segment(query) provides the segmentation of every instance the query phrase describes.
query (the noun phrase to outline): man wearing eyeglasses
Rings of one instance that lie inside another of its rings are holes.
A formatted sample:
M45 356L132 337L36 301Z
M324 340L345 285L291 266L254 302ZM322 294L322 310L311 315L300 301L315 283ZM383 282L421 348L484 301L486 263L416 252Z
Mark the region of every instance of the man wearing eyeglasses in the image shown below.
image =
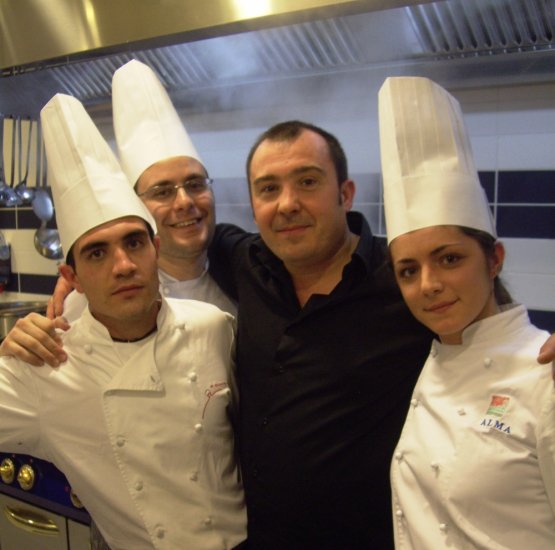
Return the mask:
M222 309L234 314L236 310L234 305L212 280L206 270L207 263L206 250L213 237L215 224L215 211L214 196L211 185L212 180L208 177L205 169L199 161L190 157L180 156L158 162L146 169L136 182L135 189L155 219L161 243L159 262L159 272L162 292L170 296L180 298L193 298L213 303Z
M133 60L116 71L113 77L112 92L114 128L121 164L129 180L155 219L161 244L159 262L161 292L166 296L199 300L211 303L235 315L236 307L214 282L207 271L207 249L215 232L215 210L214 197L207 171L203 164L166 91L155 74L148 66Z

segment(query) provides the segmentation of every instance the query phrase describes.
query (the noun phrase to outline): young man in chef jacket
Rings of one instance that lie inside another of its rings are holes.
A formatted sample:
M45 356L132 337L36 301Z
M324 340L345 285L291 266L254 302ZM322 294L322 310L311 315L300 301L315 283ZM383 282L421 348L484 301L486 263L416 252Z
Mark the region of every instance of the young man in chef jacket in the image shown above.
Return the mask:
M0 448L9 452L27 453L50 461L64 472L111 548L175 548L218 549L234 548L246 538L246 519L242 487L239 480L230 415L235 398L231 356L234 342L232 317L213 306L194 301L176 301L160 298L157 275L157 240L153 219L127 183L116 159L80 103L72 97L57 94L42 110L41 116L59 232L67 261L61 268L62 276L88 298L88 308L62 337L68 359L63 369L37 369L15 359L3 358L0 373Z

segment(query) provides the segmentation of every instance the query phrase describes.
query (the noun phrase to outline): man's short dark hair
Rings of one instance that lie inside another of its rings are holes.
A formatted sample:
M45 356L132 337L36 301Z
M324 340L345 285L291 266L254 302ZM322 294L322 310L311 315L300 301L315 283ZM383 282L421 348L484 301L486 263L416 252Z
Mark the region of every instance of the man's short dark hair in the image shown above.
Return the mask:
M293 141L305 130L314 132L322 137L327 143L331 159L335 167L336 174L339 185L348 178L348 169L346 156L342 147L338 139L330 133L312 124L296 120L292 120L279 123L271 127L259 136L250 150L246 163L247 181L250 182L250 168L253 157L257 149L263 141L284 142Z

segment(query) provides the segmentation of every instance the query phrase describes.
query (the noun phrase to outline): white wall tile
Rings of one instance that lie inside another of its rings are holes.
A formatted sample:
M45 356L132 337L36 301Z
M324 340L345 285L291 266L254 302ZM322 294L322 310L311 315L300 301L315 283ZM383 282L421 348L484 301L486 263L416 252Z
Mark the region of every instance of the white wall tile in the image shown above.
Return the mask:
M515 301L524 304L529 309L534 309L546 311L555 311L555 279L554 275L525 273L504 272L503 279L507 284L508 289Z
M476 168L480 171L493 171L497 170L499 140L498 136L493 135L493 136L480 135L476 136L471 134L470 139L474 157Z
M506 259L504 265L504 270L513 272L543 274L550 274L555 277L555 240L543 239L522 239L508 238L502 240L506 250Z
M498 166L500 170L551 170L555 169L555 133L538 135L534 134L505 135L499 137ZM525 120L521 123L525 124Z
M500 135L537 134L540 139L542 134L551 134L555 126L555 96L552 100L540 99L536 99L533 103L521 101L514 101L510 103L503 103L499 105L497 128Z
M45 258L36 251L34 244L34 240L35 230L28 229L24 230L9 230L7 229L2 231L7 241L11 246L12 264L12 272L31 274L52 275L56 275L58 263L57 261Z
M551 311L555 311L555 241L544 239L502 239L506 249L506 258L501 277L506 281L514 299L524 304L530 309L535 309Z

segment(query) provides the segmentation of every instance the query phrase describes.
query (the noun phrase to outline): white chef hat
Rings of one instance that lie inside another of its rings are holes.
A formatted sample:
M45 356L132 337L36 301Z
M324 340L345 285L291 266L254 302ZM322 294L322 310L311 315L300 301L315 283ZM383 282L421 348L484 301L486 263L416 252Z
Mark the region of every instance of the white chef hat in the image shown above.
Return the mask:
M399 235L421 228L438 225L453 225L464 226L484 231L496 237L495 227L485 193L479 181L468 136L465 128L459 103L444 89L429 79L421 77L389 77L379 91L379 117L381 160L384 190L384 202L388 244Z
M132 60L114 72L112 83L112 103L115 135L121 164L131 185L135 185L139 177L148 167L161 160L179 156L188 156L202 162L166 91L153 71L146 65L136 60Z
M41 109L41 120L48 164L48 174L52 189L58 229L63 250L66 255L78 238L91 229L110 221L127 216L137 216L145 220L156 233L156 225L151 215L129 185L113 152L100 133L81 103L73 97L58 93Z

